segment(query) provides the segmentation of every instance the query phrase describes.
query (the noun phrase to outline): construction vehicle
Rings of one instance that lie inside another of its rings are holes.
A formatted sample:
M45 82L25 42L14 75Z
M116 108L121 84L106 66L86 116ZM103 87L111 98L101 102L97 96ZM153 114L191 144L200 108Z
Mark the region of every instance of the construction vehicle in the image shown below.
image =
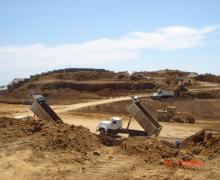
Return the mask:
M119 117L113 117L109 120L111 121L104 121L106 120L100 121L100 123L98 125L96 130L100 132L100 134L104 134L106 133L112 135L116 135L121 128L122 130L122 119Z
M153 93L153 94L152 98L156 100L164 98L168 98L181 97L183 93L188 91L188 86L190 86L190 83L188 83L192 81L187 82L185 81L181 81L179 80L177 84L175 89L173 90L167 90L159 89L157 92Z
M157 117L158 121L168 122L172 122L187 123L195 123L195 118L191 115L189 113L177 112L177 108L173 106L169 106L166 108L164 107L163 109L159 110L157 110Z
M30 108L35 115L36 116L40 119L42 119L56 122L57 123L61 123L62 121L61 119L53 110L48 104L44 97L41 95L33 95L33 102Z
M178 97L182 96L183 93L188 91L188 89L189 83L185 81L178 81L177 85L174 91L175 91L176 96Z
M165 90L159 89L157 92L153 93L153 99L157 100L163 98L171 98L175 97L175 92L171 90Z
M142 105L138 97L134 96L133 98L132 96L132 103L127 109L130 114L130 119L127 125L127 128L122 128L122 119L119 117L113 117L109 120L111 121L104 120L100 121L100 122L97 127L96 131L99 131L101 135L102 134L106 134L108 135L115 136L118 134L127 134L130 136L154 136L152 135L158 136L161 130L162 130L162 126L158 123L157 119L149 112L149 110ZM135 130L129 129L132 117L136 118L135 119L140 125L144 130L144 131Z

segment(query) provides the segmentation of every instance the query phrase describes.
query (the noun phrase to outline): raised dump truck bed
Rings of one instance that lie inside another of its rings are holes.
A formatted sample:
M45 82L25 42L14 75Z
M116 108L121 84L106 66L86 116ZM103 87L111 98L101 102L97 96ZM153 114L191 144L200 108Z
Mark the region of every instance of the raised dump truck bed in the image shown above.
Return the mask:
M158 122L156 118L148 111L148 109L143 106L140 101L137 97L132 97L132 103L127 109L131 116L135 118L136 120L145 131L147 132L148 136L150 136L154 135L158 136L162 129L162 127Z
M47 103L44 97L40 95L35 95L37 96L33 96L34 101L30 108L37 117L41 119L47 120L51 120L57 122L62 122L61 118L59 117Z

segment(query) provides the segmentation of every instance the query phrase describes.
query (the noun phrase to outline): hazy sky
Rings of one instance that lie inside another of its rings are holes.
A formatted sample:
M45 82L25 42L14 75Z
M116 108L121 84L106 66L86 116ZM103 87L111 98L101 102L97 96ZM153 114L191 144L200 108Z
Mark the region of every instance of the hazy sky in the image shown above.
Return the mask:
M203 73L207 72L211 73L220 74L220 0L0 0L0 85L6 84L15 77L27 77L32 74L38 73L49 70L68 67L80 67L103 68L118 71L139 71L144 70L149 71L170 68Z

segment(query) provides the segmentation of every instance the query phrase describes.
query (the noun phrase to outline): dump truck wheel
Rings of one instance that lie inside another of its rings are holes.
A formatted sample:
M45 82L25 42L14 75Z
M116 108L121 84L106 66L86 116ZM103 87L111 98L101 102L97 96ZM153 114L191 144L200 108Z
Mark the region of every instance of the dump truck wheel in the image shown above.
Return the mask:
M101 135L106 134L106 132L104 128L100 128L99 131Z
M108 130L107 133L108 135L113 136L117 135L117 131L113 130Z

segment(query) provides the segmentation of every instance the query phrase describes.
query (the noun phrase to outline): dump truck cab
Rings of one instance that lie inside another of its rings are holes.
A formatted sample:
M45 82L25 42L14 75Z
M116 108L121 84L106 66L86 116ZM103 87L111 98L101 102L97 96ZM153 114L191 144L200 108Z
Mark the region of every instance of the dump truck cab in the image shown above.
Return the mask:
M111 121L105 120L101 120L98 125L96 131L99 131L101 135L102 134L113 134L111 135L117 134L117 131L122 128L122 119L119 117L113 117L109 120Z

